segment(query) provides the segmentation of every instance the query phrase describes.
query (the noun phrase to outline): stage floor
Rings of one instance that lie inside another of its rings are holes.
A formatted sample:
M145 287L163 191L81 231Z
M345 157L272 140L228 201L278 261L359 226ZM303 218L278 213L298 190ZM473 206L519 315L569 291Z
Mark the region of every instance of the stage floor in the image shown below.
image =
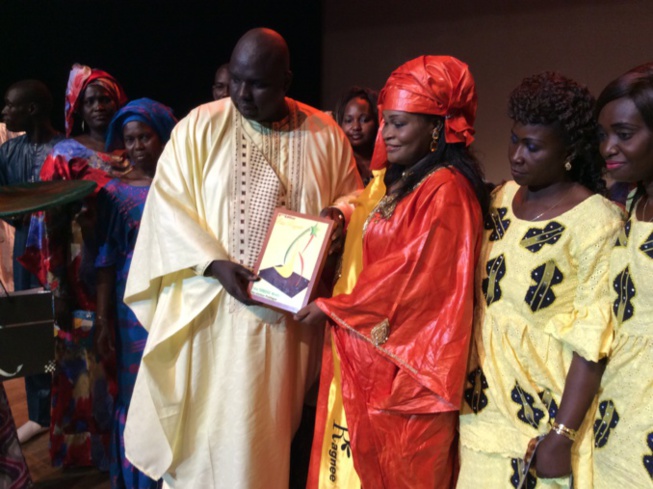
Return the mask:
M93 468L67 469L53 468L50 463L48 448L49 437L47 432L29 441L22 446L23 453L28 464L31 476L36 488L41 489L110 489L109 477L108 473L103 473ZM3 382L16 425L20 426L27 421L28 417L23 378Z

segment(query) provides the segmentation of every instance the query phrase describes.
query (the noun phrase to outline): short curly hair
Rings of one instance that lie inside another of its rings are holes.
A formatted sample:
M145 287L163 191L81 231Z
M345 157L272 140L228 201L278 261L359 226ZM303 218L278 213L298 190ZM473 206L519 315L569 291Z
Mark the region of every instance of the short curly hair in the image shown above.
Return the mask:
M586 87L556 72L545 72L525 78L522 82L510 95L508 106L508 115L514 121L523 124L530 124L554 126L560 130L571 159L572 168L570 172L571 178L594 192L605 193L605 183L602 177L605 164L599 153L598 138L598 127L594 113L595 99Z

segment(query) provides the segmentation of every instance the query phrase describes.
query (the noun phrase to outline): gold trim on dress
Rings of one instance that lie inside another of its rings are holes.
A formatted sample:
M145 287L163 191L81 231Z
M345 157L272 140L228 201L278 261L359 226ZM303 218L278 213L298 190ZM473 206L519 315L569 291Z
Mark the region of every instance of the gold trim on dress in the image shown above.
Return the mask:
M365 235L368 226L371 221L375 219L376 216L381 219L385 220L389 220L393 214L399 201L397 198L396 194L386 194L379 202L368 216L363 227L363 235ZM447 167L443 166L437 166L432 169L420 180L414 184L408 193L415 191L428 177L436 171Z

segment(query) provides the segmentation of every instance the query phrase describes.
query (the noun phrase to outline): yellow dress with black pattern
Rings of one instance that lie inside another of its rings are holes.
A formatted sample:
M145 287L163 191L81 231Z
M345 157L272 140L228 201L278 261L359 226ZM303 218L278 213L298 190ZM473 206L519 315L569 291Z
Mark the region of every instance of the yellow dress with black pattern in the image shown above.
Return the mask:
M639 221L634 212L620 235L612 252L610 264L610 278L614 319L616 332L607 367L603 377L598 410L594 421L595 471L595 488L653 488L653 223Z
M556 416L573 352L592 362L607 356L612 335L608 270L610 251L623 224L623 214L619 207L598 195L591 196L573 208L552 219L544 221L524 221L513 215L512 203L519 186L514 182L509 182L495 190L489 215L485 222L485 233L477 277L477 306L475 320L475 337L460 422L461 442L461 469L458 488L517 488L521 481L521 461L531 439L547 433L549 419ZM579 430L579 437L572 449L574 487L578 489L593 488L591 423L595 414L592 410ZM530 472L523 488L570 488L570 478L538 479Z

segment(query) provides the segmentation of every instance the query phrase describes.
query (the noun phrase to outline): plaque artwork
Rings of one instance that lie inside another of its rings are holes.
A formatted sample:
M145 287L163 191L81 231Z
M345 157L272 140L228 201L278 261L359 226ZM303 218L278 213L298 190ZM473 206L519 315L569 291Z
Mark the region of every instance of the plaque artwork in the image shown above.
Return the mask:
M297 312L311 300L316 285L319 280L326 256L334 223L328 219L305 215L282 209L277 209L274 214L260 255L254 271L261 279L250 286L250 294L253 299L276 308L291 312Z

